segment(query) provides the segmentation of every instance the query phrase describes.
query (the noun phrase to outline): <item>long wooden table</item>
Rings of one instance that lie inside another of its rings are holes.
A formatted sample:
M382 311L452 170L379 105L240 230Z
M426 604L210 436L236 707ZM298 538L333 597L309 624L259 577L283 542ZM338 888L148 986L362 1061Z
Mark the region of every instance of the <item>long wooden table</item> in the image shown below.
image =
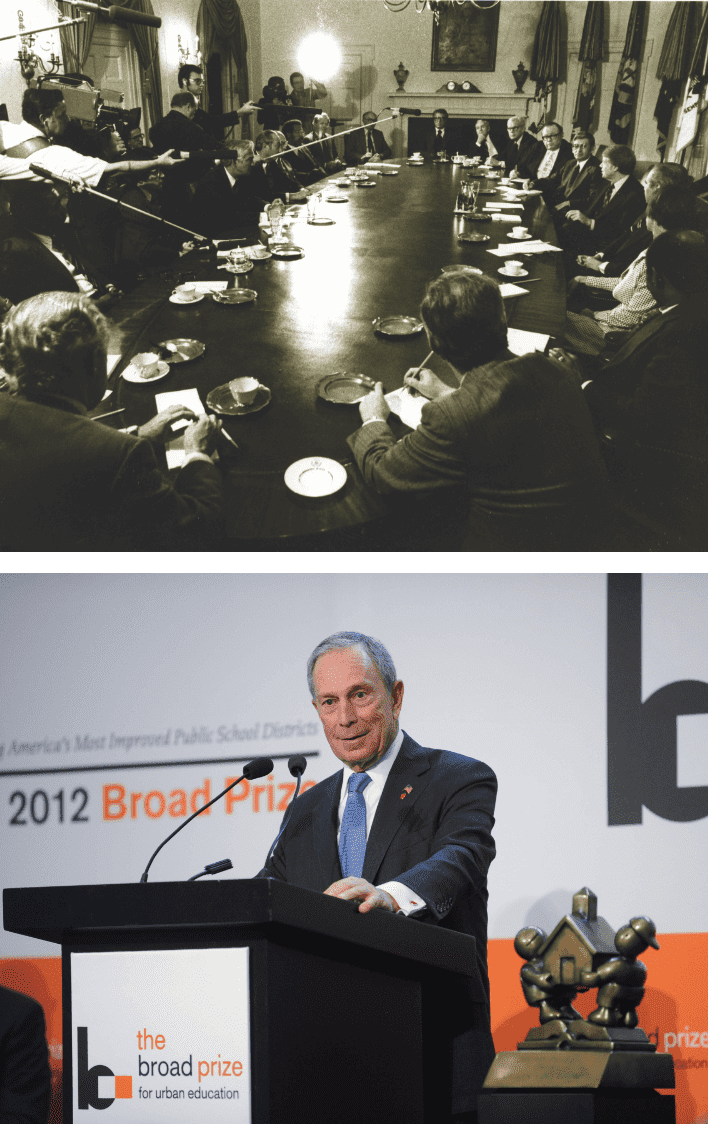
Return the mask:
M276 540L356 526L385 516L390 506L364 485L345 440L359 425L358 407L329 404L316 395L318 381L335 371L360 372L383 382L386 392L401 386L407 368L421 364L428 350L425 334L393 339L375 335L372 323L379 315L396 314L417 315L427 282L448 264L471 264L503 282L497 270L504 262L485 250L506 242L511 223L474 224L454 215L455 199L466 170L457 165L427 162L423 167L401 166L399 176L376 176L374 188L345 187L348 203L323 203L322 211L335 220L334 226L307 226L305 208L292 229L293 240L306 250L300 260L258 262L239 282L258 291L255 303L233 306L220 305L209 296L197 304L179 306L167 301L172 285L166 281L149 280L131 298L132 305L149 309L149 322L132 342L114 376L114 395L101 408L126 407L120 425L141 424L154 414L156 392L196 387L204 404L210 390L240 375L252 375L272 390L271 404L258 413L223 421L240 448L237 454L220 442L220 456L225 475L227 536L234 540ZM526 258L534 282L527 295L505 300L509 326L556 335L562 331L565 315L565 289L561 253ZM192 362L174 365L165 379L145 386L125 382L119 375L133 353L151 350L151 342L180 337L197 338L206 344L205 354ZM349 478L341 491L330 497L309 500L290 493L283 480L285 469L297 459L318 455L344 463ZM556 242L551 217L539 196L527 201L522 222L537 236ZM194 269L198 281L232 277L195 253L179 263L182 270ZM475 229L491 235L489 243L458 242L458 234ZM436 358L428 365L449 382L453 381L444 362ZM397 437L407 431L394 415L390 418ZM495 198L480 194L478 207ZM487 180L482 189L499 186Z

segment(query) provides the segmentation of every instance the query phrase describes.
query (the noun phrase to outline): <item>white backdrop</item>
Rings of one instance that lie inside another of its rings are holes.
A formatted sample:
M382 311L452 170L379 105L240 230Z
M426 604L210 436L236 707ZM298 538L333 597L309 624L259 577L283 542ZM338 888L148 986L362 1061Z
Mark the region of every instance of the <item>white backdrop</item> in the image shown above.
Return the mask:
M151 880L183 880L213 860L231 857L234 877L249 877L259 870L282 815L276 808L289 778L284 757L310 752L305 780L321 780L337 768L311 706L305 678L306 657L319 640L342 628L367 632L384 641L406 686L401 725L420 743L478 757L492 766L500 777L496 836L499 853L490 873L490 937L510 937L527 922L553 925L570 907L571 893L587 884L598 894L600 912L615 928L639 912L653 917L660 932L707 931L706 895L695 892L708 861L706 819L677 824L645 810L641 825L607 826L606 644L607 580L601 575L12 575L0 577L0 772L0 822L4 886L136 881L155 845L181 821L167 814L151 819L143 809L147 793L191 793L209 781L212 796L241 770L226 758L281 754L256 801L254 794L199 818L162 851L151 870ZM708 580L705 575L649 575L644 578L643 697L676 679L708 680ZM708 785L708 727L705 714L678 719L678 785ZM58 947L2 932L0 957L57 955ZM125 788L125 816L107 820L102 812L105 785ZM131 818L130 793L140 793Z

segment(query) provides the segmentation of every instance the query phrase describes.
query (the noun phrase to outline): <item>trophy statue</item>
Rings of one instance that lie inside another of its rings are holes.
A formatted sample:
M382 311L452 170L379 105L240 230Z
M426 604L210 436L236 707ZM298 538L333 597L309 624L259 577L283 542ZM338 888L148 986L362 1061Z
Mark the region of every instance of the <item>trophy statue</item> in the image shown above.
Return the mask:
M587 886L574 895L572 912L560 920L549 936L535 925L520 930L513 945L524 962L520 972L522 990L528 1004L539 1011L539 1026L532 1027L515 1052L498 1053L488 1073L478 1103L479 1124L531 1124L542 1118L544 1124L574 1124L600 1122L612 1124L638 1119L644 1124L673 1124L675 1117L674 1097L658 1095L657 1088L674 1088L673 1059L669 1053L657 1054L656 1047L638 1025L637 1009L644 995L647 969L638 956L648 947L659 948L654 924L648 917L635 917L616 932L597 913L597 898ZM598 987L596 1008L584 1019L572 1005L578 993Z

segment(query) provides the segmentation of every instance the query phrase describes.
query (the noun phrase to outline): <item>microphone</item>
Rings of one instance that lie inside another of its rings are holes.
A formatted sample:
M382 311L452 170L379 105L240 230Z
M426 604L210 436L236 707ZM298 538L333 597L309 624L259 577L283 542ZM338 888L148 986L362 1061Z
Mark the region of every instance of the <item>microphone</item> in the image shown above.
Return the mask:
M195 159L214 159L232 161L236 159L236 154L233 149L221 148L219 149L184 151L180 151L178 155L182 160Z
M400 115L406 115L421 116L422 112L421 108L415 108L397 107L393 109L388 107L391 112Z
M220 799L245 778L249 780L256 779L267 774L273 770L273 760L266 757L259 757L246 764L240 777L210 801L200 808L181 824L159 845L153 853L140 879L140 883L146 883L148 879L148 872L152 863L159 852L176 834L195 818Z
M102 5L82 0L71 0L73 7L107 16L110 22L119 23L133 23L157 28L161 27L162 21L160 17L140 12L115 5L111 5L107 8Z
M84 186L82 181L66 176L62 176L54 172L51 172L34 164L30 163L29 168L33 173L43 178L51 180L55 180L73 187L80 187Z
M307 761L305 757L301 755L293 755L288 760L288 766L290 774L297 777L296 789L292 800L287 808L279 831L268 853L264 866L267 866L269 861L290 817L294 803L298 796L302 779L302 775L306 769L307 765Z

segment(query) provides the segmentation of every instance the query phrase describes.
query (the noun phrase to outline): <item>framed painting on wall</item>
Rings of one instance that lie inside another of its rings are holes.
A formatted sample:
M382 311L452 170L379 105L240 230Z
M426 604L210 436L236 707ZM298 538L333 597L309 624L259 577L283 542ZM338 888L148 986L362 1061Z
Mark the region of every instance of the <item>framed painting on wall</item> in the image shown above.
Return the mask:
M451 3L439 3L433 26L432 58L431 67L432 71L494 71L495 67L500 3L484 7L468 2L463 4Z

